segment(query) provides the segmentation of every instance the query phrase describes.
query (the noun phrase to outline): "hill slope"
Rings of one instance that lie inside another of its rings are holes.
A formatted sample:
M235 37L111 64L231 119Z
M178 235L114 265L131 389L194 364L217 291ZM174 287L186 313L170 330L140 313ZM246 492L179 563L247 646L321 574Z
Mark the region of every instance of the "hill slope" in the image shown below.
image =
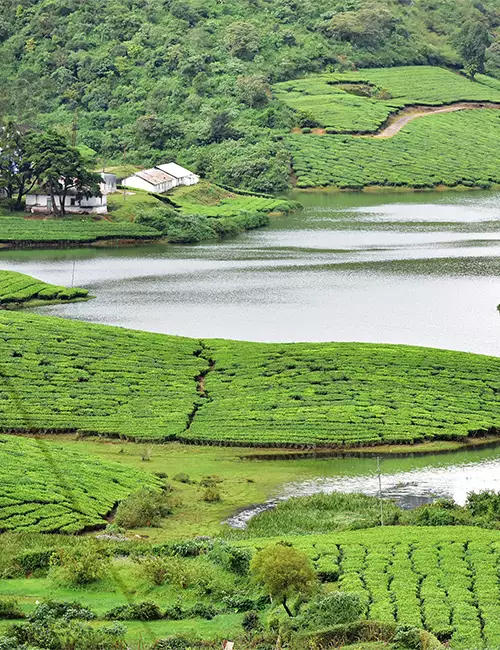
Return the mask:
M0 25L0 73L2 80L0 112L24 123L56 127L97 151L105 162L133 162L144 164L174 157L226 185L265 191L284 189L289 183L289 155L283 144L272 136L288 131L295 119L290 109L270 96L270 85L309 73L365 67L405 65L461 65L453 45L459 28L471 17L487 24L493 39L487 55L487 72L497 73L500 63L494 29L500 24L500 1L442 0L436 2L396 0L326 0L298 2L291 0L166 0L114 0L104 3L94 0L5 0Z
M0 388L0 431L5 432L80 432L147 440L177 439L188 442L254 446L293 446L372 445L387 442L409 443L426 439L459 439L500 429L500 359L472 354L406 346L346 343L261 344L219 340L201 341L21 313L0 312L0 355L3 360Z

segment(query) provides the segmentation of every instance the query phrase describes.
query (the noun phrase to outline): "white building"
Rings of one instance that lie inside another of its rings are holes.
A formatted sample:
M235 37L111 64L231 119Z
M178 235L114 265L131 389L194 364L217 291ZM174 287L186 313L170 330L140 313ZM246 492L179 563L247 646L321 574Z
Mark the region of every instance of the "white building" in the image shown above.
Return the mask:
M65 212L71 214L107 214L107 194L115 192L117 185L117 179L115 175L104 172L100 174L103 180L100 184L100 195L96 196L77 198L75 190L70 190L65 199ZM53 212L53 205L51 196L43 192L30 193L26 197L26 208L32 213L45 214L49 214ZM60 198L55 196L56 209L60 208Z
M199 176L175 163L166 163L150 169L139 171L134 174L123 179L121 184L126 187L140 189L154 193L164 193L176 187L183 185L193 185L199 182Z
M199 183L199 176L188 170L173 162L165 164L159 165L158 164L157 168L167 173L173 177L177 180L177 185L193 185Z
M69 214L107 214L107 195L93 196L86 198L77 199L75 193L70 193L66 196L65 203L65 212ZM26 209L32 213L37 214L51 214L54 210L54 208L51 196L45 193L31 193L26 196ZM56 207L58 210L60 206L60 197L54 196Z
M172 176L158 168L152 168L137 172L131 176L127 177L122 180L122 185L128 187L145 190L154 193L164 193L177 186L176 179Z

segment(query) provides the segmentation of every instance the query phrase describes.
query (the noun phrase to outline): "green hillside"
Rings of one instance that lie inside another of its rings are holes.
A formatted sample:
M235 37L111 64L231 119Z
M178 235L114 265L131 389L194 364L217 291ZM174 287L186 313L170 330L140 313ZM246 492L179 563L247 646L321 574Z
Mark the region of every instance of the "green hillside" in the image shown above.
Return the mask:
M54 128L97 152L99 163L148 165L172 158L225 185L263 191L281 190L289 186L289 152L280 137L296 125L297 117L291 107L271 95L271 86L312 74L347 72L359 68L423 65L462 67L457 36L463 25L471 21L485 26L491 42L486 51L486 74L499 76L500 62L497 29L500 23L500 1L441 0L437 2L394 0L326 0L298 2L291 0L230 0L222 3L215 0L129 0L115 0L103 4L97 0L5 0L0 25L0 73L2 80L1 114L22 123Z
M153 486L156 482L152 476L116 463L105 463L79 451L66 449L44 442L16 437L0 436L0 533L7 531L53 532L76 533L88 527L103 526L106 522L104 518L113 508L117 502L145 484Z
M444 439L464 440L469 434L495 433L500 426L499 359L480 355L406 346L346 343L267 344L226 341L200 341L20 313L0 312L0 344L5 382L0 387L1 432L79 432L142 440L165 440L251 446L356 446Z

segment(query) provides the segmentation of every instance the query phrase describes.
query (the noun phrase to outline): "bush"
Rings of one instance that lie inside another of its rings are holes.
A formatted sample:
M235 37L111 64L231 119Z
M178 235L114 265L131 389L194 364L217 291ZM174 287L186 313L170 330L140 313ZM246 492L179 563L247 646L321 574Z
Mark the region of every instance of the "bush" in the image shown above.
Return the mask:
M25 575L36 574L46 571L50 568L50 560L55 549L51 549L30 551L26 551L18 555L14 559L14 563L19 566L20 566Z
M192 482L189 476L185 473L179 473L173 476L173 480L185 484L191 484Z
M203 487L216 487L218 483L219 484L223 482L222 478L216 475L212 475L204 477L200 480L200 485Z
M59 548L51 557L49 575L58 582L71 585L85 585L99 580L103 578L107 575L109 563L109 558L105 556L95 543L91 542L84 542L71 547Z
M418 628L407 625L401 625L397 627L394 637L394 642L398 650L421 650L421 638L420 631Z
M258 613L252 610L246 613L242 620L242 626L246 633L252 632L262 628L262 625Z
M172 635L162 639L160 639L154 642L150 650L186 650L195 647L195 644L192 639L181 635Z
M214 547L208 554L209 559L227 570L240 575L246 575L249 571L251 556L249 549L241 548L222 542L220 542L214 546Z
M164 618L157 604L149 601L145 601L140 603L120 606L114 608L108 611L104 616L105 619L123 621L130 620L149 621Z
M221 495L219 490L215 487L210 487L205 490L203 496L203 501L210 503L220 502L221 500Z
M154 488L145 487L131 495L120 503L117 510L115 518L115 523L121 527L128 529L146 527L152 527L160 525L162 519L172 513L171 503L166 493Z
M166 581L169 574L168 559L160 556L146 556L137 560L139 563L142 575L151 583L154 585L159 586L163 585Z
M363 612L363 607L359 595L355 593L337 591L326 595L319 596L312 600L302 615L302 619L305 627L320 629L336 625L351 623L360 618Z
M30 623L46 623L52 621L62 620L66 621L75 620L92 620L96 617L93 611L76 601L69 602L48 600L37 605L33 611L27 617Z
M197 617L209 620L213 618L219 613L216 608L212 605L203 603L204 602L197 602L191 609L189 613L191 617Z
M8 598L6 599L0 599L0 619L6 620L9 619L17 619L24 618L24 614L20 608L16 599Z

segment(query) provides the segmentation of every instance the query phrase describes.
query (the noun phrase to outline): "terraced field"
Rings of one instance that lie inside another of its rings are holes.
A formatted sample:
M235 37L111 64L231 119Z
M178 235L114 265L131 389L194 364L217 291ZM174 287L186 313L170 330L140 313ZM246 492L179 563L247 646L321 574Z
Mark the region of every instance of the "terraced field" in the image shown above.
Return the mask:
M360 593L367 617L383 621L401 623L424 628L434 633L442 640L449 640L452 650L497 649L500 636L500 532L463 527L440 528L388 527L331 535L315 535L285 538L295 546L307 552L313 560L318 571L332 580L338 579L341 590ZM241 545L259 548L283 539L253 539Z
M459 439L500 429L500 359L480 355L405 346L345 343L267 344L225 341L205 341L139 332L20 313L0 312L0 350L3 380L0 386L0 430L4 432L77 431L140 439L166 440L175 438L188 442L253 446L290 446L373 445L388 442L405 443L438 439Z
M50 443L10 436L0 436L0 532L15 531L76 533L86 528L106 524L104 518L118 501L145 484L154 485L156 480L150 475L117 463L105 463L79 451L60 447Z
M410 105L437 106L463 101L490 102L500 103L500 89L486 84L488 77L481 77L482 83L474 83L459 75L442 68L427 66L407 66L395 68L363 69L358 71L340 74L321 74L276 84L273 88L274 95L295 111L306 111L321 127L326 127L337 133L370 133L376 131L392 113Z
M345 135L327 135L323 136L291 134L285 138L291 152L298 188L326 186L357 189L372 185L411 187L432 187L440 184L452 187L458 185L488 187L492 184L500 183L500 173L494 153L500 145L500 112L486 109L424 116L413 121L391 138L367 138Z
M19 248L40 245L55 245L91 243L102 240L114 240L131 239L148 240L160 238L160 233L154 229L145 227L138 224L124 222L114 223L108 221L40 219L26 219L19 217L0 216L0 245Z
M84 289L74 288L67 288L46 283L24 274L12 271L0 271L0 307L30 303L34 301L44 302L63 301L71 301L88 297L88 291Z

